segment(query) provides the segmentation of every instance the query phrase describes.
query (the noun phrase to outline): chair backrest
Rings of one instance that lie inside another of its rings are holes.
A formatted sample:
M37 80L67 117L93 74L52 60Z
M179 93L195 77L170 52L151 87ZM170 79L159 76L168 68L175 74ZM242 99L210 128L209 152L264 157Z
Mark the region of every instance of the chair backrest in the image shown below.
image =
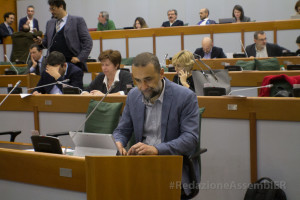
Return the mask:
M112 134L115 128L117 127L123 103L113 103L101 102L95 111L86 122L85 125L84 132L97 133L103 133ZM98 101L92 100L91 100L88 108L87 115L88 116L89 114L94 108L97 105Z

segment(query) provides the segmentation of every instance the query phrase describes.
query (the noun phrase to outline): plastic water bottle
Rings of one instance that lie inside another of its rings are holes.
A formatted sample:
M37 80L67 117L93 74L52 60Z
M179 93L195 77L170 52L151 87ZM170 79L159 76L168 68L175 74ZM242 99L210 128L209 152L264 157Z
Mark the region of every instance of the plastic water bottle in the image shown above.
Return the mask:
M281 71L285 71L285 69L284 65L281 65L280 68Z

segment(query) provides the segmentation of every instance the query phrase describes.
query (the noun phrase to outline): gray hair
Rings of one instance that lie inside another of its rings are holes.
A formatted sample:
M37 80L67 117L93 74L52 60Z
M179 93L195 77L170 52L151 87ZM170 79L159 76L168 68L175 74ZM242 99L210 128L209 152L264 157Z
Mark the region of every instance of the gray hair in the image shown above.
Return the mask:
M101 11L100 14L102 14L103 17L107 20L109 20L109 13L106 11Z
M175 9L171 9L169 10L168 10L167 14L172 11L174 11L174 12L177 17L177 10Z

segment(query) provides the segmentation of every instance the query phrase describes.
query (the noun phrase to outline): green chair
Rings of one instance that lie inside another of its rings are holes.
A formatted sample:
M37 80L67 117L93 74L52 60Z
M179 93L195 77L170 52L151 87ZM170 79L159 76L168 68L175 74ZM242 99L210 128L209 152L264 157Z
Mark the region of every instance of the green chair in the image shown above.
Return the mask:
M119 120L123 103L115 103L101 102L97 108L94 112L85 123L84 132L95 133L97 133L112 134L115 128L117 127ZM89 105L86 116L88 116L93 109L94 109L98 102L99 101L91 100L89 104ZM48 133L47 136L51 136L56 137L64 135L69 135L69 132L62 132L58 133Z
M199 165L199 169L200 179L201 181L201 154L206 152L208 150L205 148L201 148L201 125L202 115L205 110L205 107L201 107L203 108L199 108L199 138L198 142L199 144L196 150L196 151L197 152L190 156L184 156L183 158L189 165L190 172L190 176L191 184L196 187L192 187L191 192L189 195L182 194L181 196L184 198L189 199L191 199L196 196L199 192L199 188L197 185L197 181L193 163L193 160L196 159Z

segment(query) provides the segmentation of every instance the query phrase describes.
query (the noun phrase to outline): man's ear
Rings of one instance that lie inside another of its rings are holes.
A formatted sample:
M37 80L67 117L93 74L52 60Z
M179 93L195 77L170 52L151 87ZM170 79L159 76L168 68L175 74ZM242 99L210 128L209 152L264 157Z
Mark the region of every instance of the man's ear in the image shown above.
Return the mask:
M160 78L163 79L164 77L164 68L161 68L160 73Z

